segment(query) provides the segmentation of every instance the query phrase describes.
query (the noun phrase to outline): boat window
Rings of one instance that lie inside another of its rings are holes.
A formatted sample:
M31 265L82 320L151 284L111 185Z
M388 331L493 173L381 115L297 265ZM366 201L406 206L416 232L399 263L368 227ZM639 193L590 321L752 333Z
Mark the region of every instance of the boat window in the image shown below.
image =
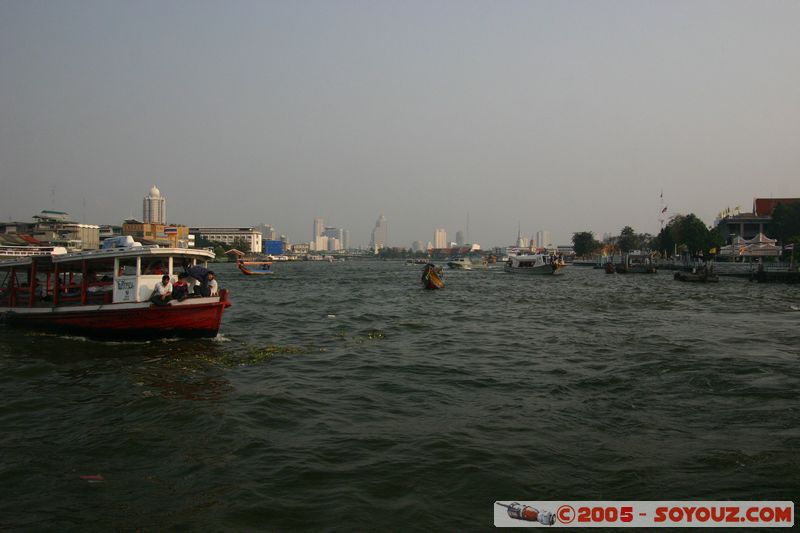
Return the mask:
M137 257L132 257L128 258L119 258L119 267L118 276L133 276L138 274L137 269Z
M177 256L173 258L173 272L176 273L183 271L188 267L196 264L196 260L188 257L177 257Z
M142 257L141 263L142 275L162 275L168 272L168 258L164 257Z
M99 284L110 283L113 279L114 264L112 259L99 261L93 261L88 264L87 273L88 271L88 280L90 284L95 283Z

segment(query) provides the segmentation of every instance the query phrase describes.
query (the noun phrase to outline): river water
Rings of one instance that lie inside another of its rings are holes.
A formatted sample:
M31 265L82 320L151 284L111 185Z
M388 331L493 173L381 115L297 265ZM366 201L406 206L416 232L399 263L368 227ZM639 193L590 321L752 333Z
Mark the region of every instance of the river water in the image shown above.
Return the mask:
M800 288L723 278L716 286L673 282L671 274L613 276L591 268L570 267L563 277L525 277L496 270L448 273L443 291L422 291L417 268L398 262L362 262L277 264L274 278L245 277L228 264L217 267L222 286L231 289L232 299L218 339L119 343L28 333L0 326L0 529L23 530L343 530L484 530L492 526L494 500L704 499L795 500L800 492ZM80 478L85 475L102 475L103 483Z

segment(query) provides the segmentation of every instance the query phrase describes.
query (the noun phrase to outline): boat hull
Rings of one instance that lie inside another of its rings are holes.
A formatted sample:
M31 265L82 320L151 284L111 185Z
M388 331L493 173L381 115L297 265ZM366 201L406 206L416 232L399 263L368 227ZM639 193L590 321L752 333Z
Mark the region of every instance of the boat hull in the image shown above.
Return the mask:
M434 273L422 281L424 288L428 290L435 290L444 288L444 282L439 276Z
M177 302L173 305L159 306L143 303L51 308L0 308L0 315L6 323L12 326L97 338L121 340L136 339L151 339L175 337L193 338L217 336L224 310L229 304L225 298L202 298L202 302L195 303L191 301Z
M560 265L555 265L548 264L530 268L517 268L506 266L504 268L506 272L517 274L532 275L563 275L565 267Z
M265 269L263 268L252 268L246 263L241 262L237 262L237 266L242 273L246 275L254 276L267 275L271 275L275 273L270 268ZM271 263L253 263L251 264L264 265L271 265Z
M719 277L714 274L697 273L681 272L674 272L674 279L678 281L686 282L709 283L714 283L719 282Z

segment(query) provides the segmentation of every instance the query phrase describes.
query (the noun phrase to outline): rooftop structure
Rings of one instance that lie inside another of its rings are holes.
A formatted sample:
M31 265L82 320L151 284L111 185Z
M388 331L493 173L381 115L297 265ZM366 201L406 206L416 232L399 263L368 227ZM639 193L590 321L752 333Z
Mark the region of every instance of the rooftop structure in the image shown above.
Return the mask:
M791 204L800 203L800 198L755 198L753 202L753 214L757 216L771 216L775 208L778 204L788 205Z
M144 197L143 202L143 222L150 224L166 224L165 207L165 198L161 196L159 189L154 185L150 190L148 196Z

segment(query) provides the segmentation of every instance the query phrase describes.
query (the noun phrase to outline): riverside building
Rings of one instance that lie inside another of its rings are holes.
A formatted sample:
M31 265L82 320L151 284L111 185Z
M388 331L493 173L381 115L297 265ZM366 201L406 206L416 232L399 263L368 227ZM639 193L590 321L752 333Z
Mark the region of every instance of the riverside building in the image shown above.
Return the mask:
M193 235L198 235L207 240L220 243L227 246L232 246L236 241L246 243L245 249L240 251L248 253L261 253L263 249L262 239L262 235L260 231L253 227L194 227L189 229Z

